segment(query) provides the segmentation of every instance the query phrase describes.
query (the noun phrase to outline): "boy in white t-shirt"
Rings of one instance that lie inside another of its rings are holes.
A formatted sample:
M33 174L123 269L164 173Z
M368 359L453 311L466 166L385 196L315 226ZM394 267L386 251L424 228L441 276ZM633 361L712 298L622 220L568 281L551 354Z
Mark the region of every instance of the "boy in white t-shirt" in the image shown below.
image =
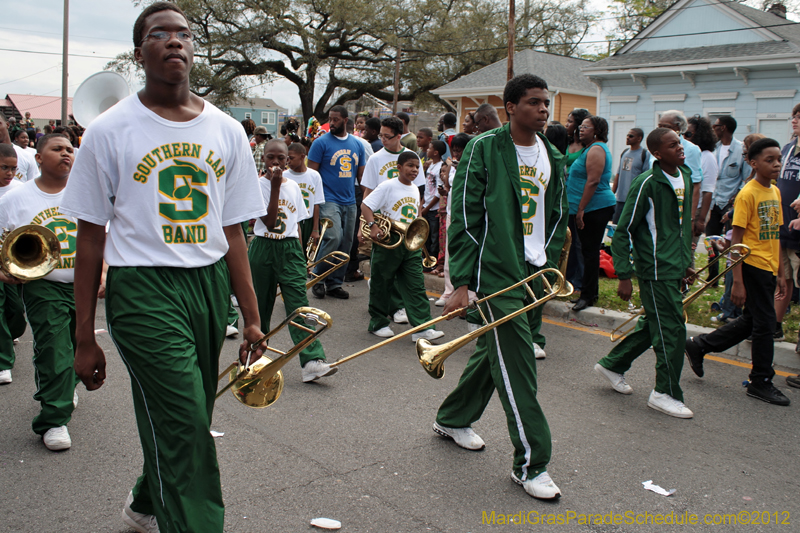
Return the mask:
M41 405L41 412L33 419L32 430L43 437L44 445L51 450L63 450L72 447L67 426L76 403L75 390L78 379L73 367L75 343L75 308L73 288L76 245L77 222L74 218L63 215L59 209L74 159L73 148L68 139L59 133L43 136L38 145L37 161L41 166L41 176L16 188L3 196L0 202L0 226L11 230L30 224L40 225L54 231L61 245L59 266L45 277L22 284L19 291L34 335L34 363L37 387L34 397ZM19 284L19 280L0 273L0 280L8 284Z
M431 320L430 307L424 285L420 250L412 252L403 245L390 249L374 244L372 253L369 310L371 319L367 330L380 337L391 337L395 333L390 329L388 316L393 309L387 295L393 285L398 289L412 328ZM400 153L397 162L398 178L382 182L362 203L362 215L370 229L371 239L376 242L384 237L374 219L374 212L379 211L393 220L408 223L417 218L419 203L419 191L412 181L419 172L420 160L414 151ZM443 332L435 330L431 327L412 335L412 341L422 338L430 340L444 336Z
M0 283L0 384L6 384L12 381L11 370L15 362L14 339L19 337L24 333L26 325L23 308L17 288L11 284ZM17 187L21 186L21 182L14 179L17 169L17 154L10 144L0 144L0 197Z
M259 181L268 213L257 219L254 230L255 237L252 242L248 253L263 331L270 331L270 322L279 284L287 315L300 307L308 306L307 291L305 283L307 270L304 250L300 240L299 223L310 218L302 191L296 182L283 176L288 154L286 144L281 140L270 140L264 148L263 155L265 174ZM321 343L317 338L299 354L303 382L309 382L335 373L338 369L328 367ZM299 343L306 337L306 333L294 327L289 327L290 334L294 343ZM297 318L296 322L305 325L301 318Z
M288 148L288 170L284 176L295 182L300 188L309 217L299 223L301 245L306 244L310 237L316 243L319 238L319 217L320 205L325 204L325 199L321 176L316 170L310 169L305 165L306 155L306 149L301 143L292 143Z
M428 251L434 259L439 256L440 243L439 238L439 214L440 196L438 189L439 172L442 165L442 155L446 150L445 142L436 140L429 143L426 160L430 162L426 172L426 180L421 215L428 222L430 231L426 245ZM427 269L437 272L443 271L443 265L437 264L435 268Z

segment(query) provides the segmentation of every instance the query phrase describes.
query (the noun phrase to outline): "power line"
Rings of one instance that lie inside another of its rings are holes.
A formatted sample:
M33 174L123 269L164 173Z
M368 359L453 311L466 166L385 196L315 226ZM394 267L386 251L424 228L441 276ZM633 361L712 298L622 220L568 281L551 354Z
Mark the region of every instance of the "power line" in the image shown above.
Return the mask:
M45 69L41 71L23 77L8 81L0 83L0 85L3 85L26 79L31 77L45 72L54 68L57 68L61 65L59 64L52 66Z
M31 30L23 30L16 28L0 26L0 30L4 30L27 34L30 33L48 35L62 36L62 32L50 32ZM132 43L130 39L118 39L98 37L70 34L70 38L78 38L95 40L106 41L110 41Z
M48 52L16 49L0 48L0 51L16 52L23 53L27 53L45 55L55 55L59 56L63 55L59 52ZM93 58L100 59L116 59L116 57L99 56L95 55L75 54L67 54L71 57Z

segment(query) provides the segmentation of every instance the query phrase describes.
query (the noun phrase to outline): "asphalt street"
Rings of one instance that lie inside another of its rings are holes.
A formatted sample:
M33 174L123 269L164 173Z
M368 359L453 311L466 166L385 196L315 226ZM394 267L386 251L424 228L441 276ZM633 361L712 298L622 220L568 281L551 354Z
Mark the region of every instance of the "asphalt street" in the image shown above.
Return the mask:
M417 360L412 342L407 339L342 366L339 373L314 384L302 384L297 359L283 368L287 384L279 401L267 409L248 409L228 394L217 402L212 429L225 435L216 439L226 505L226 532L301 532L315 530L308 522L317 517L335 518L349 532L410 532L543 531L549 527L534 524L542 514L557 515L569 523L548 526L556 532L701 531L800 531L800 486L797 463L800 446L800 394L777 376L776 383L794 403L789 407L772 406L746 396L742 384L748 369L729 363L709 361L704 379L697 379L685 365L682 380L687 406L695 412L694 420L676 420L645 405L654 381L654 354L644 354L627 376L635 392L628 397L617 393L591 369L612 347L606 336L565 323L545 323L547 359L539 362L539 399L549 420L553 441L553 456L549 471L564 495L555 503L534 500L510 479L512 450L502 408L495 395L475 429L488 444L483 452L465 451L430 430L439 404L456 383L472 349L472 344L447 360L445 378L437 381L425 374ZM49 452L29 426L39 407L33 400L32 337L28 330L18 346L12 384L0 387L0 532L127 532L119 517L125 499L141 469L141 451L133 414L129 377L106 332L97 334L108 360L108 380L99 391L90 393L79 387L80 403L69 426L73 447L66 452ZM367 333L367 285L361 282L349 287L351 300L311 299L311 304L329 312L334 320L333 329L321 338L330 361L375 343L379 339ZM448 341L468 332L466 322L457 319L442 326ZM696 525L655 525L656 516L669 515L680 521L696 516ZM225 342L220 367L234 361L237 341ZM643 489L647 480L676 493L668 497ZM281 332L272 346L289 346L288 334ZM528 521L521 525L502 525L506 515ZM96 328L106 329L102 303ZM723 521L727 513L727 525L704 525L704 520ZM277 306L273 324L283 316L282 306ZM730 525L731 514L748 525Z

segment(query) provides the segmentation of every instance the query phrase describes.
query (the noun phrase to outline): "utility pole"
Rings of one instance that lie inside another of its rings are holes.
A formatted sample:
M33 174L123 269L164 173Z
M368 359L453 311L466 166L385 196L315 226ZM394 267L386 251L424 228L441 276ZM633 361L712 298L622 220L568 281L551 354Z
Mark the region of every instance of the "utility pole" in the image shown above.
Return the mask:
M508 35L508 48L507 71L507 81L513 78L514 74L513 60L515 51L515 0L509 0L509 12Z
M397 50L395 70L394 77L394 88L392 110L394 116L397 112L398 102L399 96L400 74L401 57L402 51L401 45L398 44Z
M66 126L68 122L68 49L69 9L69 0L64 0L63 29L62 73L62 84L61 121L61 125Z

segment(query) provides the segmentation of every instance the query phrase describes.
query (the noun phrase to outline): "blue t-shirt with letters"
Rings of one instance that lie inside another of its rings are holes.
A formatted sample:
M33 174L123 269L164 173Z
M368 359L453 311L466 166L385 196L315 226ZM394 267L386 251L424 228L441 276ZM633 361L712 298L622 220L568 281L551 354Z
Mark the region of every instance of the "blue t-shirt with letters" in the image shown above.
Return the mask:
M341 205L351 205L356 204L354 190L356 182L358 168L366 165L366 157L363 143L358 139L348 134L346 138L340 138L330 133L326 133L313 142L308 155L308 160L319 164L319 172L322 179L325 201Z

